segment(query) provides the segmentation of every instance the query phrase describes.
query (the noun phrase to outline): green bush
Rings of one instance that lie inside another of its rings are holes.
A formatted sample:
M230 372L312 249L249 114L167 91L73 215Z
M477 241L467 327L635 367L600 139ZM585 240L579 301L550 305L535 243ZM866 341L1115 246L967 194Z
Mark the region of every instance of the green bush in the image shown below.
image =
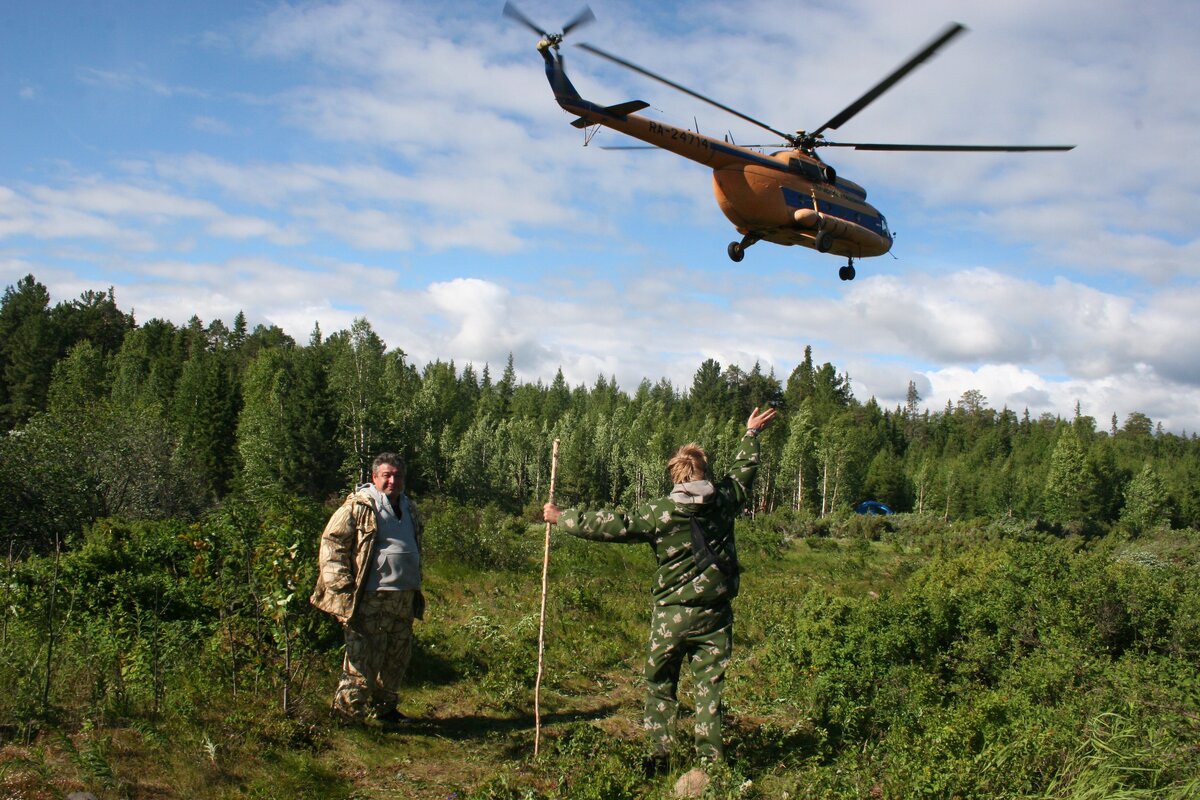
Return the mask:
M790 536L795 523L786 516L764 515L739 519L736 524L736 539L739 551L743 553L755 552L772 557L780 556Z
M1022 797L1040 792L1068 767L1063 755L1088 735L1088 720L1108 709L1137 704L1144 729L1133 739L1160 736L1155 762L1164 765L1158 785L1169 786L1184 780L1200 759L1186 745L1200 728L1194 718L1182 723L1181 708L1195 703L1198 681L1158 669L1145 673L1148 664L1195 664L1194 612L1200 579L1196 571L1129 563L1106 548L1077 550L1070 542L1037 543L1003 540L984 543L957 555L936 558L912 576L903 594L881 600L832 597L818 589L809 590L775 634L767 636L758 664L774 683L765 693L788 698L816 724L828 758L886 757L886 796ZM1188 699L1170 700L1160 687L1178 685ZM1131 773L1120 779L1122 787L1142 787ZM1135 664L1143 679L1122 678ZM854 770L873 769L870 764L856 763Z
M466 567L505 570L523 569L541 550L541 540L531 537L526 523L494 506L479 508L467 506L450 499L419 504L425 519L424 559L456 563Z
M894 515L881 547L865 535L792 540L812 520L784 513L738 521L746 574L736 606L737 641L726 690L729 763L714 771L712 797L903 797L978 798L1191 797L1200 771L1200 540L1193 531L1153 531L1137 539L1063 537L1039 524L1011 519L944 524L914 515ZM132 772L154 762L183 773L182 789L220 783L224 797L268 796L273 785L298 796L365 796L397 775L393 734L330 731L322 714L341 661L338 628L308 606L318 535L331 509L264 498L231 501L194 524L100 520L60 555L7 561L0 583L0 731L9 743L46 746L44 774L59 782L106 781L120 794L146 790ZM428 519L426 579L434 613L420 626L407 704L428 720L403 739L404 759L443 764L470 753L458 796L519 798L666 798L672 778L647 782L640 771L640 672L654 559L649 547L608 545L555 535L548 598L545 758L525 762L536 659L542 525L444 500L420 504ZM684 769L691 685L684 678L681 757L672 777ZM308 677L309 693L284 713L279 694ZM350 746L363 756L364 780L339 760ZM41 756L28 749L16 756L36 763Z
M835 528L837 536L871 541L879 541L885 534L894 531L890 516L876 515L853 514L839 520Z

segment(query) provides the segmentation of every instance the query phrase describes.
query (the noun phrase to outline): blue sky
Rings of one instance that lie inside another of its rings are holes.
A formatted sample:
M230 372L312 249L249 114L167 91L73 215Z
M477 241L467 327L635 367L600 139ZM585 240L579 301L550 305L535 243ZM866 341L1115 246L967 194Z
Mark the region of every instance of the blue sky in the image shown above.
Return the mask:
M279 325L303 343L316 322L328 334L365 315L387 342L421 364L437 358L501 369L511 351L522 380L549 380L560 367L572 385L614 375L625 390L665 377L684 390L703 359L789 374L810 344L816 357L849 372L856 397L899 405L911 379L934 411L977 388L993 406L1070 416L1077 403L1103 427L1138 410L1175 432L1200 430L1200 242L1200 160L1191 152L1200 138L1200 6L1187 2L817 2L671 3L591 2L598 21L572 36L633 60L783 130L818 127L955 19L971 29L829 138L853 141L1077 144L1074 152L1013 155L822 152L842 175L864 185L898 236L892 254L857 262L857 281L838 281L840 258L759 243L736 265L724 253L735 233L713 202L709 170L666 153L605 151L621 137L602 130L589 147L551 97L531 33L501 16L502 2L67 2L48 0L0 9L0 285L33 273L58 301L108 286L138 320L234 319ZM567 69L583 95L597 102L648 101L647 115L744 142L762 141L761 130L642 77L618 70L567 44ZM520 9L550 30L575 15L579 5L523 0Z

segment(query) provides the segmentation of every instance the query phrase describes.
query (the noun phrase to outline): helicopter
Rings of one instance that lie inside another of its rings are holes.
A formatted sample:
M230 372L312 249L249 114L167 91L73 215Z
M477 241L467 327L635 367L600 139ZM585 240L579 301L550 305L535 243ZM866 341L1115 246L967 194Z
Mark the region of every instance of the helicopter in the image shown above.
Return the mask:
M883 214L867 202L867 191L860 185L841 176L816 153L821 146L880 151L1028 152L1072 150L1074 145L897 144L829 141L824 132L839 128L967 28L951 22L940 34L851 104L816 129L787 133L591 44L578 43L580 49L652 79L738 117L781 138L780 150L769 154L757 151L772 146L740 145L639 115L650 104L639 99L605 106L583 99L566 75L560 47L567 34L596 19L587 5L557 33L550 33L531 20L510 2L506 2L502 13L540 35L536 48L544 59L547 78L559 106L577 117L571 124L583 130L605 127L712 168L715 200L742 238L727 244L728 258L741 263L748 248L761 240L785 246L799 245L848 259L837 273L843 282L856 278L854 260L888 254L895 239Z

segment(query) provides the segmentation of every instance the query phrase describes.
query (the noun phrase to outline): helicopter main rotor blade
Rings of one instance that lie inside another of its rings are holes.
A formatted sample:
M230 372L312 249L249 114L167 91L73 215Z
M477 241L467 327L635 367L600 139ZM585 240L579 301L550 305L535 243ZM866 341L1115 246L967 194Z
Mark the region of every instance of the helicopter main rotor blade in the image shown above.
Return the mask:
M544 38L549 38L550 34L542 29L525 15L514 5L510 2L506 2L502 10L503 15L507 16L512 19L516 20Z
M1066 151L1074 149L1075 145L976 145L954 144L903 144L838 142L820 141L819 146L844 147L867 151L913 151L944 152L1023 152L1046 151Z
M590 7L585 5L583 9L569 22L563 27L562 34L564 37L572 30L594 21L596 18Z
M946 29L920 51L863 95L811 134L815 138L827 129L836 129L853 117L946 44L953 38L968 29L958 23L951 23Z
M580 42L577 46L593 54L650 78L716 107L768 131L786 140L791 140L792 137L762 122L657 74L594 46Z

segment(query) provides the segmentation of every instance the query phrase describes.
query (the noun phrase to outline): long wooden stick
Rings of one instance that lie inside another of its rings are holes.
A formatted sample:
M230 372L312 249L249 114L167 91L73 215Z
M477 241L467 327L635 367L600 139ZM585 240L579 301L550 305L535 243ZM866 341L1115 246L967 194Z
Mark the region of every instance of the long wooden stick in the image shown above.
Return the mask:
M540 688L543 672L544 635L545 631L546 605L548 582L548 570L551 535L551 523L547 522L545 530L544 553L542 574L540 615L538 645L538 656L537 671L535 683L535 738L534 757L538 755L540 743ZM555 438L552 448L552 462L549 492L549 502L553 504L557 469L559 440Z

